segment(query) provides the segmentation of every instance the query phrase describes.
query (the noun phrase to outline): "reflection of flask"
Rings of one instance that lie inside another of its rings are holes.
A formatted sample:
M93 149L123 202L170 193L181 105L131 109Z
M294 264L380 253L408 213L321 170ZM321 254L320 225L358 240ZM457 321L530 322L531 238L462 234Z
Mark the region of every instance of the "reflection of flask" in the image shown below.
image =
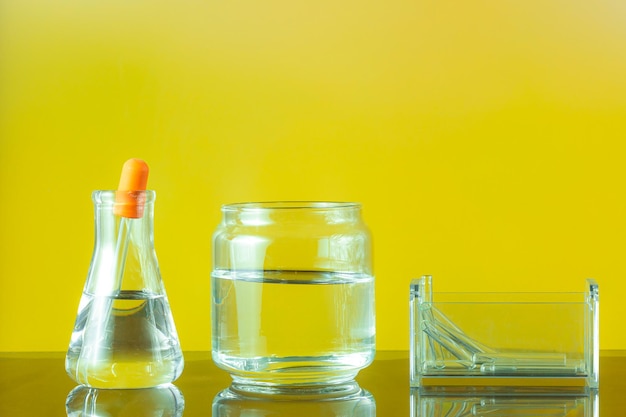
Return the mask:
M153 241L153 211L155 191L145 190L145 182L142 191L94 191L96 236L93 258L79 307L75 325L66 359L66 371L78 383L97 388L144 388L172 382L182 373L183 358L163 284L159 272Z
M320 395L313 393L309 395L302 395L296 390L291 394L284 390L284 395L265 395L252 392L244 392L231 388L223 390L213 399L212 412L212 417L290 417L294 416L305 417L376 417L376 405L373 396L368 392L360 388L355 381L344 385L345 391L341 393L337 392L330 396Z
M173 385L168 384L153 388L126 390L103 390L81 386L74 388L69 394L66 400L66 412L68 417L102 417L106 416L125 417L151 417L155 416L166 417L182 417L184 408L184 399L179 389Z

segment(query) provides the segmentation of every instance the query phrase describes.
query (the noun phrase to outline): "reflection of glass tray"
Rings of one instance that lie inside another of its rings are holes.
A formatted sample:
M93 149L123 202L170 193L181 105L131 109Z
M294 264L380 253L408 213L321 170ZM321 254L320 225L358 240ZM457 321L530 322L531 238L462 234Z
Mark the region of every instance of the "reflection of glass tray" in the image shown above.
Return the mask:
M479 387L499 387L499 391L510 393L517 392L557 391L563 393L579 393L598 387L599 349L598 284L588 279L588 293L432 293L432 277L426 276L411 283L410 299L411 317L411 386L427 390L439 390L443 387L471 387L472 391Z
M599 417L599 412L597 392L586 396L529 396L519 397L448 395L443 396L421 395L417 389L411 391L410 417L489 417L534 416L567 417Z

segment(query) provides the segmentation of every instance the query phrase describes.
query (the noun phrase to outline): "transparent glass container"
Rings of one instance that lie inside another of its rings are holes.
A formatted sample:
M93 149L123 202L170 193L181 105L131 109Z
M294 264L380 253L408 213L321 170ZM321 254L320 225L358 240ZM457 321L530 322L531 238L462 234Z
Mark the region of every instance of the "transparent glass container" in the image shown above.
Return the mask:
M212 308L212 357L217 365L231 374L234 385L248 385L257 390L286 387L316 390L320 387L343 383L352 380L360 370L370 364L375 354L374 278L372 274L370 233L362 220L360 204L331 202L269 202L226 205L222 207L223 218L213 237Z
M249 395L229 388L222 391L214 398L212 406L212 417L291 417L295 416L302 417L376 417L376 403L374 397L367 391L361 388L354 382L345 386L346 392L338 392L334 395L328 396L310 396L288 395L276 397L276 395Z
M155 192L150 190L133 192L118 201L133 201L137 208L135 218L121 217L115 213L116 191L99 190L94 192L92 196L95 207L95 243L90 267L83 291L65 363L67 373L77 383L96 388L148 388L172 382L180 376L183 368L183 357L166 293L160 274L153 240L153 219Z
M418 387L424 392L454 391L459 392L464 389L505 394L545 391L567 394L585 393L598 388L599 378L599 291L596 281L587 280L587 292L515 293L480 292L472 293L433 292L432 277L426 276L412 282L410 294L411 352L410 378L412 386Z

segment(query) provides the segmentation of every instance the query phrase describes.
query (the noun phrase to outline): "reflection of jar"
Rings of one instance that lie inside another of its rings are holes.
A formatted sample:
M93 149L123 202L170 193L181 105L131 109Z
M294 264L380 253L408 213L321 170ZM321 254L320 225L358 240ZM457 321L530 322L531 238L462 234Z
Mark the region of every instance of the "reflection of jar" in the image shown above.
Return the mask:
M343 393L338 396L325 397L321 396L310 396L289 395L276 397L275 395L261 396L247 395L228 388L220 393L213 399L212 417L290 417L294 416L307 417L376 417L376 404L372 394L360 388L354 383L345 385L353 391Z
M212 284L213 358L217 365L231 373L235 383L256 385L266 387L289 385L303 386L337 384L352 380L360 370L372 362L375 351L374 279L372 274L370 234L360 215L361 205L356 203L304 202L270 202L226 205L222 207L223 218L214 235Z

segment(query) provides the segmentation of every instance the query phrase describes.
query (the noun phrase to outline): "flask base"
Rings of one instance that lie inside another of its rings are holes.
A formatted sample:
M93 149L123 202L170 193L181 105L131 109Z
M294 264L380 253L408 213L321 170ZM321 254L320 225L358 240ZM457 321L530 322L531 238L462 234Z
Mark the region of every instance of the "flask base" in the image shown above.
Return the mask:
M156 361L140 361L134 360L99 363L94 361L90 362L79 358L66 358L66 370L69 376L77 383L91 388L106 389L139 389L156 387L175 381L182 372L184 364L182 354L172 359Z

